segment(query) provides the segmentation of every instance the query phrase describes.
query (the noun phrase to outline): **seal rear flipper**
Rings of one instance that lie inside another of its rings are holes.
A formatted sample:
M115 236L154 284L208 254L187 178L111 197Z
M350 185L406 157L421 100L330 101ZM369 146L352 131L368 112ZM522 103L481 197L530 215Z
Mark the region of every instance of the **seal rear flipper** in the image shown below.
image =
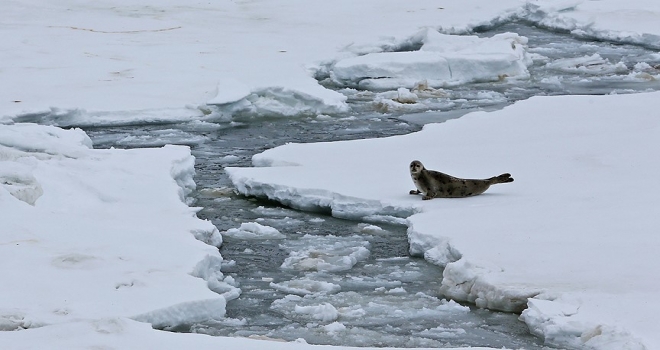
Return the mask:
M491 184L506 183L513 182L514 180L509 173L505 173L498 176L488 179Z

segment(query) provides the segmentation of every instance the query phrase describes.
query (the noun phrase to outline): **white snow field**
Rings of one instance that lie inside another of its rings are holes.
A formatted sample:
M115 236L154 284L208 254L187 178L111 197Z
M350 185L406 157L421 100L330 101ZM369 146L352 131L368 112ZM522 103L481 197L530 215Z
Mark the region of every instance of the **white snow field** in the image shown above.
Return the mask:
M92 150L90 138L80 129L63 130L55 127L30 124L0 125L0 202L2 209L2 226L0 244L0 296L0 329L4 331L84 320L128 317L162 327L223 316L227 299L237 296L237 289L225 283L219 269L222 259L216 247L222 243L222 236L211 223L195 218L196 209L188 206L184 199L193 189L194 160L187 147L169 146L159 149L123 150Z
M657 22L660 5L654 0L552 1L503 0L499 1L467 0L453 4L427 0L413 1L339 0L316 2L311 6L302 0L285 0L274 3L251 1L186 2L180 0L165 0L156 5L147 1L112 0L87 4L76 1L8 0L3 3L0 49L0 120L25 120L62 126L74 125L127 124L142 122L227 118L238 112L287 115L347 111L344 95L321 87L313 77L314 72L337 73L342 80L364 79L363 85L383 88L400 82L409 87L416 80L428 80L433 85L525 75L521 38L493 38L492 43L517 42L510 52L503 46L474 44L475 38L449 38L439 34L420 52L391 52L423 42L429 37L428 27L448 33L464 33L476 26L493 24L512 19L521 19L591 37L626 41L659 47L660 29ZM353 68L375 66L388 73L383 80L360 75ZM418 75L429 73L428 64L441 62L441 67L429 77ZM409 77L399 76L400 70L416 73ZM442 53L443 47L463 49ZM219 105L218 109L208 109L209 104ZM447 67L452 68L452 76L447 75Z
M239 292L219 271L221 235L210 223L198 219L185 201L193 186L194 161L187 147L129 150L92 150L90 140L82 131L20 123L30 121L61 126L127 125L151 122L224 119L239 113L286 115L347 112L346 96L318 85L314 73L335 74L356 61L389 69L383 83L357 69L340 77L376 90L397 85L400 98L409 98L410 80L391 69L401 56L409 72L430 73L418 64L430 53L437 63L457 54L441 56L443 45L468 45L457 63L466 64L461 76L424 78L431 86L525 76L524 38L507 33L492 43L514 43L510 51L503 46L476 48L475 38L453 38L429 30L464 34L476 26L522 19L585 36L660 47L660 3L654 0L602 1L465 0L460 2L371 0L302 1L219 1L215 2L116 0L94 1L3 0L0 39L0 349L181 348L318 349L312 345L162 332L151 329L222 317L226 302ZM231 170L239 187L299 206L332 206L336 215L384 219L389 216L409 217L412 251L446 268L445 293L490 308L519 310L528 305L522 316L534 332L555 343L611 349L660 348L655 317L660 310L653 293L658 288L657 231L655 184L658 127L655 119L659 94L629 96L536 98L493 114L478 113L444 125L430 125L418 134L389 139L278 148L254 159L257 165L298 165L302 166ZM406 194L412 186L405 169L412 158L419 158L430 167L463 176L490 176L508 170L517 180L471 199L425 201ZM390 54L420 43L429 46L418 53ZM302 292L333 286L283 285ZM380 169L378 181L366 176L365 169ZM318 182L304 174L325 170ZM349 263L364 256L359 249ZM452 147L450 155L438 149Z
M361 218L381 215L408 216L408 231L411 253L425 256L428 261L445 267L442 292L453 299L472 302L481 307L520 312L532 331L554 344L579 347L590 346L602 349L654 349L660 347L660 336L655 319L660 312L660 304L655 302L660 280L655 277L660 271L659 209L657 174L660 169L660 120L657 113L660 103L660 92L635 95L536 97L495 112L478 112L441 124L430 124L418 133L379 139L309 144L288 144L253 156L254 168L226 168L240 193L263 196L303 209L326 206L338 217ZM509 171L515 179L514 183L494 185L483 195L461 199L437 199L422 201L421 196L407 194L414 187L407 166L414 159L420 159L428 168L467 178L485 178Z

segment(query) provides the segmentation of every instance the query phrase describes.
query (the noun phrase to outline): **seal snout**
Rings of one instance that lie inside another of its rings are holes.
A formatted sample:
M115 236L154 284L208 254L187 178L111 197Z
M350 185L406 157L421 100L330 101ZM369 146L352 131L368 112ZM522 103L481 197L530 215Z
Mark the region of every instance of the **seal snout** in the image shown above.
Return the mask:
M421 162L417 160L415 160L410 163L410 169L411 173L419 173L422 169L423 171L423 166Z

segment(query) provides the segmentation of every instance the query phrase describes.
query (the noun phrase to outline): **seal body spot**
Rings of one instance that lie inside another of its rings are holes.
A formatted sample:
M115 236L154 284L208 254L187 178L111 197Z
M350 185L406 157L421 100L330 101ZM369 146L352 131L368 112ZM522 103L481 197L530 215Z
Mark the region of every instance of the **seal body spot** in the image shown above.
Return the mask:
M473 196L485 192L491 185L495 184L512 182L515 180L507 173L486 179L462 179L440 172L426 169L420 161L416 160L410 163L410 175L417 190L410 190L411 195L423 194L422 200L428 200L434 198L457 198Z

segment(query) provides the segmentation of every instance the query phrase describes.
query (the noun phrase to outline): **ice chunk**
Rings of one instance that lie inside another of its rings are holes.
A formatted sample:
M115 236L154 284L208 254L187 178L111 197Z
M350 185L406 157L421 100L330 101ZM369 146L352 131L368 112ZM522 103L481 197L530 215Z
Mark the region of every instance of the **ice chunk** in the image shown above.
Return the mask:
M450 81L452 76L447 60L443 55L433 52L388 52L386 53L374 53L342 60L335 64L332 71L332 78L341 84L358 84L361 88L382 89L404 87L412 88L419 80L426 80L430 82L441 82Z
M305 306L300 306L296 305L294 311L299 314L309 315L311 318L325 322L335 321L339 315L337 309L329 303L324 303L319 305Z
M340 292L341 288L338 284L307 279L297 279L299 280L294 280L277 283L271 283L270 286L275 289L287 293L299 295L304 295L316 293L324 293L328 294Z
M565 72L586 74L601 75L623 73L628 73L628 68L622 61L614 64L608 60L601 57L598 53L592 54L594 55L574 58L570 58L558 59L552 62L545 64L548 68Z
M242 223L239 228L233 228L228 230L223 233L225 235L233 238L246 239L282 239L286 237L285 235L281 233L276 229L269 226L265 226L255 222L248 222L246 223Z
M342 271L351 269L355 264L366 259L370 253L367 247L369 247L369 242L357 238L339 239L334 236L320 236L306 235L298 241L293 241L287 242L281 246L291 251L289 255L281 265L283 269L322 271Z
M343 324L339 322L333 322L333 323L323 326L323 329L330 334L335 334L342 331L346 330L346 326Z
M272 302L271 308L275 311L290 316L295 320L300 321L309 320L311 315L317 315L317 320L326 315L325 322L333 321L339 319L348 322L358 320L362 326L381 325L391 322L399 323L403 319L408 321L442 319L448 314L464 314L469 312L469 307L462 306L454 302L432 297L422 298L405 294L365 294L351 291L328 295L313 294L302 297L290 295ZM401 309L401 303L406 303L406 311Z
M437 339L454 338L459 337L467 332L461 328L451 328L439 326L435 328L425 330L419 333L419 335L433 339Z
M370 224L363 223L359 223L361 224L358 224L357 228L361 233L374 234L381 234L386 232L385 230L378 226Z
M405 104L412 104L417 102L418 100L418 96L414 93L412 93L409 89L403 88L399 88L397 91L397 96L395 99L397 102Z
M426 35L425 42L420 51L370 53L365 55L343 59L335 63L331 70L331 78L339 84L374 90L396 89L401 87L416 88L422 80L426 86L437 87L483 81L495 81L508 77L528 77L527 67L531 62L524 48L528 39L512 33L499 34L490 38L479 38L475 36L455 36L442 34L429 30ZM401 103L411 103L410 95L401 96L397 97Z

